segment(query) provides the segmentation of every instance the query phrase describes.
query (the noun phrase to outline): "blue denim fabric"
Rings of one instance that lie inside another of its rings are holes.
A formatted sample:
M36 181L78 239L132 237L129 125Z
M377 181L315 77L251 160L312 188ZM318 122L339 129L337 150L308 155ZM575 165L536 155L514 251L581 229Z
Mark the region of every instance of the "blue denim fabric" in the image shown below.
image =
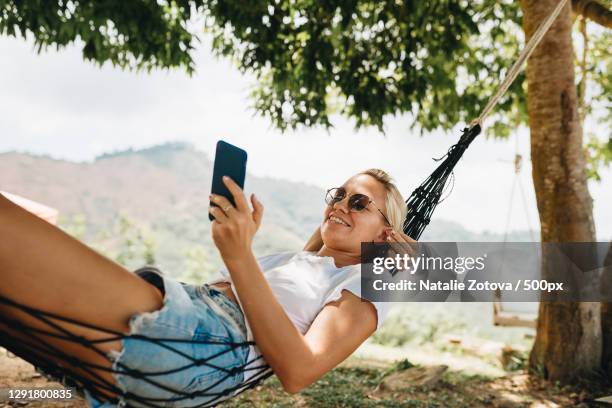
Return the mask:
M118 387L129 394L121 399L118 406L142 407L146 406L128 396L135 395L146 400L149 404L162 407L193 407L212 401L220 402L228 397L212 395L240 386L244 377L241 368L248 362L249 345L233 347L227 342L239 343L246 341L246 327L242 312L228 297L206 285L198 286L181 283L162 276L165 294L162 308L156 312L137 314L130 319L130 335L123 340L123 351L111 357L114 369L121 372L132 370L132 374L115 374ZM99 401L86 391L85 397L93 408L109 408L117 405ZM139 339L138 335L163 340L158 344ZM191 359L207 361L197 366ZM143 373L143 378L133 377L133 373ZM196 393L191 399L187 396ZM211 341L215 344L204 344ZM176 339L183 342L171 341Z

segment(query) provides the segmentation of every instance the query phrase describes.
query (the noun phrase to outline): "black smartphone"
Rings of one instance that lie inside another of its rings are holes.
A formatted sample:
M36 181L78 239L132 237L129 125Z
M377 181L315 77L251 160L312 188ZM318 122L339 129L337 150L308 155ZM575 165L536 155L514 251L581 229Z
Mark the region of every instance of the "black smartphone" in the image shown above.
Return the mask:
M227 175L243 189L244 189L246 171L247 151L221 140L217 142L214 163L212 184L211 189L211 193L224 196L235 206L235 202L232 195L223 182L222 177ZM209 218L211 221L215 218L209 212ZM211 202L210 205L217 205Z

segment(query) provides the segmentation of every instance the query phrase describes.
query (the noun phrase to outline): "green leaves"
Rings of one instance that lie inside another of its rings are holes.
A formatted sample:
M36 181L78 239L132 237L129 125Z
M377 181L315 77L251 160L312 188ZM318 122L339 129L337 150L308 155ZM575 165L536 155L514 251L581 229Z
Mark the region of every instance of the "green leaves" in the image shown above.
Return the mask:
M612 162L612 135L605 142L599 139L594 135L591 134L586 145L587 167L587 176L589 179L593 179L597 181L602 181L598 170L602 167L608 167Z
M503 37L507 45L501 48L486 36L500 36L500 30L510 27L521 31L514 21L502 21L509 14L517 20L518 7L510 2L500 5L495 2L470 2L451 0L436 0L427 2L349 1L331 3L314 1L278 1L272 6L262 2L250 2L250 8L237 1L210 1L206 6L208 32L214 36L213 47L218 54L232 57L239 61L241 70L257 74L258 83L253 92L256 110L267 117L281 130L314 125L331 126L330 115L336 112L354 119L357 127L375 126L382 130L385 116L412 113L422 130L449 129L461 120L466 121L476 117L499 81L498 73L509 65L519 42L510 40L507 32ZM504 110L522 113L515 105L524 102L524 97L506 97ZM483 33L478 29L484 18L488 24ZM520 91L524 77L520 77L516 86Z
M191 15L191 7L189 2L144 0L126 1L114 0L96 0L74 1L59 0L42 2L38 0L0 0L0 34L25 37L29 34L33 35L38 52L50 45L63 46L73 42L83 43L83 55L85 59L102 64L108 61L122 68L144 69L181 67L192 73L194 69L193 61L190 54L197 37L186 28Z
M241 71L253 73L257 80L252 90L253 108L281 130L315 126L332 127L330 116L338 114L354 119L356 127L375 126L383 131L385 119L390 116L409 113L421 130L448 129L476 118L516 58L523 43L520 6L513 0L461 0L402 1L342 0L334 2L311 0L132 0L52 0L0 0L0 33L12 36L33 35L39 51L50 45L60 47L73 42L82 44L84 58L103 65L106 61L125 69L181 68L192 74L195 68L192 54L201 29L212 38L213 53L234 60ZM488 123L488 134L504 137L526 120L526 76L521 73L494 111ZM603 99L609 84L607 69L600 70L601 64L589 71L602 90L592 99ZM598 62L602 60L609 37L594 43L592 54Z
M357 127L375 126L383 130L385 117L410 112L414 118L413 124L426 131L438 128L449 129L461 121L468 121L476 116L499 81L498 73L508 67L519 46L511 30L518 31L518 6L508 0L502 3L483 0L468 2L463 0L401 1L344 0L335 3L310 0L278 0L271 2L256 0L137 0L133 1L105 0L66 1L0 0L0 33L15 36L33 35L40 51L52 43L59 47L72 42L83 43L83 58L102 64L107 61L126 69L181 68L191 73L195 68L191 55L199 28L192 17L204 16L204 30L213 38L212 45L214 53L234 59L242 71L254 73L258 81L251 92L255 110L270 119L277 128L283 130L306 126L332 127L330 115L340 114L354 119ZM511 94L503 100L501 110L512 115L500 123L510 127L523 120L524 110L516 108L525 101L521 76Z

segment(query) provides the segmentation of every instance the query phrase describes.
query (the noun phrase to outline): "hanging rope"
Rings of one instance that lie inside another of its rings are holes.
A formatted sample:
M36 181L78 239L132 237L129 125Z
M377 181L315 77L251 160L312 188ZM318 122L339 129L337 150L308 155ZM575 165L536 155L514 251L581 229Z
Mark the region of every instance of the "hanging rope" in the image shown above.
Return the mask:
M472 121L470 127L463 130L460 140L450 148L446 154L440 160L444 160L434 171L412 194L406 201L407 209L407 214L403 227L405 233L414 239L418 240L425 228L429 223L434 210L441 201L440 198L449 177L453 175L453 170L457 163L476 136L481 133L483 121L504 95L516 78L527 60L548 31L568 0L561 0L549 16L538 28L519 55L500 85L496 93L491 97L479 116Z
M566 4L568 0L561 0L557 5L553 11L543 23L538 28L526 45L502 82L497 91L490 99L485 107L477 118L471 123L477 123L481 124L485 118L504 95L516 78L522 69L523 65L531 55L538 44L548 31L560 12Z
M535 242L535 238L529 213L526 197L521 179L521 172L523 159L521 154L519 153L518 136L515 134L515 147L514 170L514 174L515 174L511 189L504 233L503 240L504 244L506 242L509 234L516 186L518 185L519 191L521 198L525 217L528 227L531 242Z

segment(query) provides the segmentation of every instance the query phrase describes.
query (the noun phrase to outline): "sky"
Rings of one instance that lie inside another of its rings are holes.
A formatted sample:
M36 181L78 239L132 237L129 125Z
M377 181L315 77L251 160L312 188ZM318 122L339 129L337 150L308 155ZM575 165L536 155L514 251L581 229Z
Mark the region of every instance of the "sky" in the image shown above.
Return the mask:
M422 136L410 129L411 119L409 115L394 117L387 121L385 135L374 128L356 131L352 122L339 116L333 119L334 128L328 131L322 128L307 129L283 133L273 128L268 120L255 114L248 94L256 79L240 73L228 60L215 58L205 45L194 55L197 71L191 78L183 71L124 72L107 64L101 67L83 60L79 49L73 45L58 51L51 49L37 55L32 43L24 40L0 37L0 152L19 151L79 162L89 162L102 153L132 148L141 148L174 141L189 142L212 158L216 142L221 139L244 148L249 154L247 169L253 175L298 181L326 188L339 185L354 173L372 167L382 168L393 176L406 197L433 171L436 165L432 158L442 156L457 139L464 124L458 124L452 132L436 132ZM539 227L529 159L529 134L527 129L518 129L510 141L500 141L481 135L474 141L456 168L454 190L436 211L436 217L457 221L470 230L499 232ZM612 235L612 169L601 170L602 182L589 182L589 188L594 200L594 214L598 239L609 240ZM513 202L509 201L515 176L525 191L526 212L517 186ZM512 162L516 152L524 157L522 170L517 177Z

